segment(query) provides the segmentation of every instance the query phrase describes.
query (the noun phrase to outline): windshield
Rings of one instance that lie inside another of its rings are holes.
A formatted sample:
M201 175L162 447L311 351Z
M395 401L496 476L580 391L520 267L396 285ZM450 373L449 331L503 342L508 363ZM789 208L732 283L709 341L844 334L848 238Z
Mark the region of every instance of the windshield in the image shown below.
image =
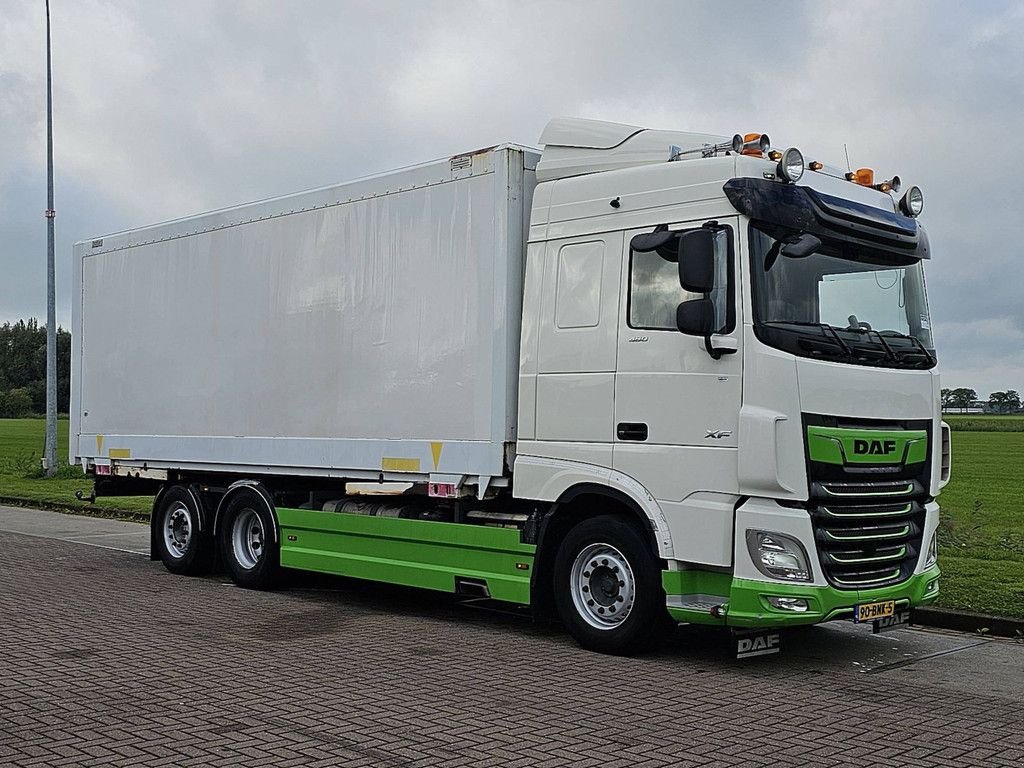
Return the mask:
M754 223L751 227L751 255L755 332L763 342L804 356L833 358L857 364L893 367L930 367L935 364L929 314L922 266L919 259L893 260L892 256L882 256L860 249L854 255L825 240L815 253L800 259L783 255L783 244ZM801 233L772 232L788 242Z

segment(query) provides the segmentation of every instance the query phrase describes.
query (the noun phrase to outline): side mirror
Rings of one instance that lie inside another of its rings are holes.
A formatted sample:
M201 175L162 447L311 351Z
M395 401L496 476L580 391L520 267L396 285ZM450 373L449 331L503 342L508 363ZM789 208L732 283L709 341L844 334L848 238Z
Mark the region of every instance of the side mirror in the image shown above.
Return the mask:
M708 229L700 228L680 234L678 249L679 257L678 261L680 284L685 290L696 293L708 293L714 289L715 266L714 251L714 233Z
M707 297L689 300L680 303L677 309L677 326L680 332L689 335L707 337L714 332L715 312L713 302Z

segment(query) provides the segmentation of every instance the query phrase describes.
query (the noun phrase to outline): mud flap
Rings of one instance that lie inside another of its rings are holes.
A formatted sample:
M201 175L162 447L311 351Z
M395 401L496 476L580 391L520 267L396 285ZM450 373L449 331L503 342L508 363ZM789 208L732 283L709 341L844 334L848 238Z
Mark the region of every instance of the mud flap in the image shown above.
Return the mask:
M910 609L897 611L894 616L877 619L871 622L871 626L872 634L879 634L883 632L899 628L910 624L912 616Z
M758 656L778 654L781 650L781 631L777 629L756 629L754 630L733 630L732 634L735 646L737 659L743 659Z

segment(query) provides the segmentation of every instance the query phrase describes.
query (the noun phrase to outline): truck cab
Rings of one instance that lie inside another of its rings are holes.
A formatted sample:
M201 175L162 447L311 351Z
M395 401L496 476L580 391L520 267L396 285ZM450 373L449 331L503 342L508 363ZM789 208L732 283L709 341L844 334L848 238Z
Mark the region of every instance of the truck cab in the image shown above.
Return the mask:
M844 618L871 618L934 600L938 593L935 534L939 513L935 498L950 476L949 432L940 419L939 386L924 276L930 245L918 217L924 199L914 186L899 200L899 179L876 183L870 170L843 173L792 149L779 153L762 134L717 137L579 120L554 120L543 135L527 245L513 490L516 497L574 505L628 504L642 520L660 559L667 611L675 620L738 627L775 627ZM613 631L620 620L579 590L574 605L591 635Z

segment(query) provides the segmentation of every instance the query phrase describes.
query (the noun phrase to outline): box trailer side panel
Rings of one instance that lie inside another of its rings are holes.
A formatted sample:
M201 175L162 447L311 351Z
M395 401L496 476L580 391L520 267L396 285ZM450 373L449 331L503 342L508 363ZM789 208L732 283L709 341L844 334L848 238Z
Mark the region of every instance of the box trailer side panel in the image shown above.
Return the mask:
M468 163L454 159L336 187L265 202L77 245L76 392L71 455L87 459L145 462L149 465L341 474L343 469L496 476L504 472L505 444L514 439L524 228L527 224L536 156L513 147L470 155Z

